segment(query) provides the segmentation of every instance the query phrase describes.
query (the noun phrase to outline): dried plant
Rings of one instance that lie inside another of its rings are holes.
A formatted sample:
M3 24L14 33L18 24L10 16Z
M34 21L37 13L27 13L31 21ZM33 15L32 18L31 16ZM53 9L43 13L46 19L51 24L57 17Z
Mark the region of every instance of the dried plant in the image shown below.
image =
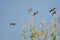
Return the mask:
M22 33L23 39L24 40L26 40L26 30L24 25L22 28L23 35Z
M60 40L60 38L58 38L58 34L60 33L60 26L56 25L58 24L57 21L57 15L55 13L52 18L50 26L48 23L49 26L45 27L47 28L44 28L45 20L44 18L41 19L40 24L40 29L41 27L40 31L38 30L37 29L35 25L34 24L34 18L33 16L31 21L30 19L28 22L28 27L30 31L29 30L30 34L30 39L33 40L41 40L39 38L43 37L44 40ZM25 28L23 28L23 38L26 40L26 34L27 36ZM58 20L60 20L59 18ZM30 8L30 10L31 10L31 9Z

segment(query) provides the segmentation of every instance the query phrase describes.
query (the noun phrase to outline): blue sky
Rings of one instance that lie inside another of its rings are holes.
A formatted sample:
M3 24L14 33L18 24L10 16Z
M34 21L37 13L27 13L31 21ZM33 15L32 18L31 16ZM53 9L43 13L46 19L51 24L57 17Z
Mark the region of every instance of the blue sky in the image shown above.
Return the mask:
M60 0L0 0L0 40L22 40L22 26L27 24L28 20L32 18L30 17L33 17L31 13L30 15L28 12L28 9L31 8L34 10L32 11L38 10L39 11L39 15L35 16L34 17L34 24L35 24L38 29L39 27L41 18L44 17L46 21L45 27L46 25L47 27L47 23L48 24L52 21L50 21L52 17L52 16L49 12L50 8L54 8L55 7L57 11L57 14L60 15L59 12L60 14ZM8 25L12 22L15 22L16 24L17 25L13 26ZM29 35L29 33L26 34ZM29 38L28 37L28 39L29 39Z

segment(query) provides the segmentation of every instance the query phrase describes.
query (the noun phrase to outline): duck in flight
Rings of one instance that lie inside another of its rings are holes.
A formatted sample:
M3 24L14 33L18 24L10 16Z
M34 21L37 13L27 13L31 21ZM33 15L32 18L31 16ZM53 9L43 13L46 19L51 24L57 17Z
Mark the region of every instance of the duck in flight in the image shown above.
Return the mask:
M52 11L52 17L55 13L56 15L56 10L55 9L57 8L52 8L52 10L51 8L49 12L51 13Z
M10 23L10 25L17 25L14 23Z

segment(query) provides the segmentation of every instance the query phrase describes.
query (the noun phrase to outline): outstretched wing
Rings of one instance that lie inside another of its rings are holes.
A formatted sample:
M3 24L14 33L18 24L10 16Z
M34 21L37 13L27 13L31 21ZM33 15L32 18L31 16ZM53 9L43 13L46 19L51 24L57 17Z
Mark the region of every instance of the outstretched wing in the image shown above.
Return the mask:
M51 12L53 10L51 9L49 12Z
M55 10L57 8L54 8L49 11L50 12L51 12Z

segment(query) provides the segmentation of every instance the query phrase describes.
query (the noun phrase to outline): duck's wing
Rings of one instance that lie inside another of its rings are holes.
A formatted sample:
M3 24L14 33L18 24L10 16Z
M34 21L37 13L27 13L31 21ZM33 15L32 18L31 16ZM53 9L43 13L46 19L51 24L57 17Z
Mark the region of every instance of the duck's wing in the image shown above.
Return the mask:
M49 12L51 12L53 10L51 9Z

